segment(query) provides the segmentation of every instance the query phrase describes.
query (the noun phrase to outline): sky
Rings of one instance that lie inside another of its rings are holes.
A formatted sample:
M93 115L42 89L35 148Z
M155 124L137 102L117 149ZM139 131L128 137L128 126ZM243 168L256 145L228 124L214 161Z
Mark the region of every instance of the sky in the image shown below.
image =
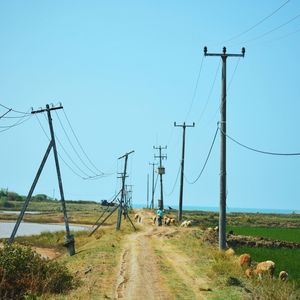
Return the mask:
M117 158L134 149L129 158L127 183L133 185L133 203L147 203L147 174L152 175L150 163L158 153L152 146L168 146L163 152L168 157L163 162L166 172L164 176L164 203L175 207L178 203L179 191L178 173L181 156L182 128L173 126L174 122L191 124L195 121L195 128L187 128L185 161L184 206L219 206L220 138L218 134L206 167L196 184L188 184L199 175L211 145L220 116L219 112L221 91L221 66L219 57L203 57L203 47L208 46L208 52L220 53L225 45L228 53L241 53L241 48L246 47L245 58L227 58L227 134L247 146L266 151L288 153L300 152L300 140L298 136L300 101L299 69L300 35L300 2L295 0L251 1L170 1L5 1L0 2L0 103L17 111L30 113L31 109L45 108L45 104L63 105L64 110L52 111L54 131L60 142L57 141L65 198L79 200L99 200L111 198L121 186L116 174L123 171L124 161ZM300 156L272 156L249 151L227 139L227 207L283 209L300 210L300 195L299 180ZM39 123L49 136L47 120L42 114L29 116L11 111L4 117L23 117L21 118L0 118L1 152L0 186L23 195L27 194L49 142ZM59 198L58 186L53 156L51 152L34 193L42 193ZM99 179L88 180L81 178L99 174L99 170L109 175ZM11 128L6 127L23 120L27 121ZM73 133L72 128L85 152L83 153ZM8 111L4 107L0 107L0 116ZM157 184L155 203L159 197ZM71 171L61 158L77 173Z

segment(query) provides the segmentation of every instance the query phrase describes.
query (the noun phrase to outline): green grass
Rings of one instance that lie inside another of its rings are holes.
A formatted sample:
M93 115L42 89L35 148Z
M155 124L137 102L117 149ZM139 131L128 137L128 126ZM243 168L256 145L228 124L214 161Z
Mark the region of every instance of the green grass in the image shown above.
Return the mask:
M244 226L246 227L240 226L237 227L233 226L228 226L227 231L233 230L234 234L241 235L255 236L264 237L276 240L280 240L292 242L300 243L300 229L292 228L275 228L271 227L267 228L263 227L252 227Z
M296 281L298 286L300 286L300 249L288 249L280 248L282 249L268 248L261 248L243 247L239 247L235 250L237 254L249 253L254 261L259 262L269 260L275 261L276 267L275 276L278 276L279 272L283 270L287 271L289 274L289 278Z

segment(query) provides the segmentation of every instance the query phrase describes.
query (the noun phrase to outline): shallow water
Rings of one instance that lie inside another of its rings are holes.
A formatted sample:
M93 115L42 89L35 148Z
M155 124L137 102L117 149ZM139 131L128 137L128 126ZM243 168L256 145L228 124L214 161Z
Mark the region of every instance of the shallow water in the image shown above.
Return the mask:
M48 232L65 231L65 227L62 223L62 225L58 224L50 224L30 223L22 222L19 227L16 236L20 236L37 235L43 232ZM9 238L13 230L15 223L16 222L0 222L0 238ZM70 230L74 231L87 230L90 228L83 226L78 226L70 225Z

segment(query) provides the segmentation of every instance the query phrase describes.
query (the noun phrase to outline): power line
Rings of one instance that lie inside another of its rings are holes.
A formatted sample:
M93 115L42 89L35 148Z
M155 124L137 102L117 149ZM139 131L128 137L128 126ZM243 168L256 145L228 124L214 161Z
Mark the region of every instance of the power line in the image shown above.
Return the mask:
M85 179L87 179L81 175L72 168L64 159L61 155L60 152L57 152L60 158L63 162L69 169L70 171L78 177L84 180ZM50 139L43 126L38 116L37 115L36 113L35 115L40 126L45 135L50 142Z
M8 109L10 110L6 110L8 111L6 112L1 116L0 115L0 119L4 118L6 114L7 115L12 109Z
M4 132L12 128L20 125L29 120L32 116L30 115L29 114L25 120L21 119L13 124L12 125L4 126L0 126L0 128L6 128L2 130L0 130L0 134L2 132Z
M197 78L193 94L191 102L189 108L188 112L185 118L186 121L188 117L189 116L195 99L197 92L199 81L203 65L204 60L204 56L202 56L202 58L199 70L197 77Z
M75 148L67 133L65 129L57 112L55 110L56 115L63 130L73 150L77 156L78 158L85 167L95 175L97 176L102 175L103 175L103 173L99 174L95 173L83 160Z
M199 123L203 115L207 108L207 106L210 100L215 84L217 76L218 75L221 63L221 58L220 60L216 71L213 82L211 87L205 104L203 109L202 110L200 114L200 116L197 122L198 123Z
M286 25L287 25L296 19L300 17L300 14L299 14L285 22L278 26L260 35L245 42L245 44L255 41L264 37L267 35L268 35L273 32L285 26Z
M194 184L195 183L199 180L203 173L208 161L210 157L211 152L213 148L216 138L219 128L217 128L213 138L212 144L211 145L207 156L203 166L199 174L195 180L191 181L188 180L186 176L184 176L186 181L190 184Z
M178 181L179 175L181 168L179 164L179 167L177 175L172 189L171 192L166 194L166 196L170 196L172 193L173 195L173 193L175 189L175 187Z
M276 13L287 4L291 1L289 0L288 0L285 2L279 7L273 11L268 15L252 26L238 34L232 37L231 38L224 41L221 43L227 43L247 33L261 24L272 16Z
M227 134L226 134L219 128L222 133L226 135L226 137L240 146L241 146L249 150L263 154L277 156L300 156L300 152L292 153L283 153L275 152L265 151L253 148L241 143Z
M91 160L82 146L82 145L79 140L69 120L65 111L65 109L63 109L63 112L66 119L75 138L80 148L87 159L92 166L94 167L96 171L101 173L104 174L104 172L103 172L97 168L93 162Z
M12 109L0 103L0 106L8 110L11 109L11 111L15 112L16 113L27 115L30 115L30 113L26 112L19 111L14 109Z

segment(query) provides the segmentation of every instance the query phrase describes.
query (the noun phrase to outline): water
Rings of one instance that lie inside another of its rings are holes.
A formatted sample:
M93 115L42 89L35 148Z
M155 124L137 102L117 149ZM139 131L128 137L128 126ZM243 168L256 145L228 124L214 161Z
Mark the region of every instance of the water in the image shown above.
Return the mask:
M56 224L50 224L30 223L22 222L19 227L16 236L22 236L37 235L43 232L48 232L65 231L65 227L64 225ZM9 238L13 230L15 223L13 222L0 222L0 238ZM90 229L87 227L70 225L70 230L75 231L86 230Z
M0 211L0 214L14 214L19 215L20 213L20 211L4 210L6 211L1 210L3 211ZM39 211L26 211L25 214L41 214L45 212Z
M284 209L273 209L253 208L227 208L227 212L230 213L234 212L247 213L255 213L276 214L290 214L294 212L298 214L300 213L300 210ZM219 212L219 208L217 207L194 206L183 206L183 210L201 211L218 212ZM137 204L133 204L133 208L145 208L146 206L145 204L135 203ZM172 209L178 209L178 206L174 205L175 206L171 205ZM169 205L167 204L163 206L166 207L164 208L168 209Z

